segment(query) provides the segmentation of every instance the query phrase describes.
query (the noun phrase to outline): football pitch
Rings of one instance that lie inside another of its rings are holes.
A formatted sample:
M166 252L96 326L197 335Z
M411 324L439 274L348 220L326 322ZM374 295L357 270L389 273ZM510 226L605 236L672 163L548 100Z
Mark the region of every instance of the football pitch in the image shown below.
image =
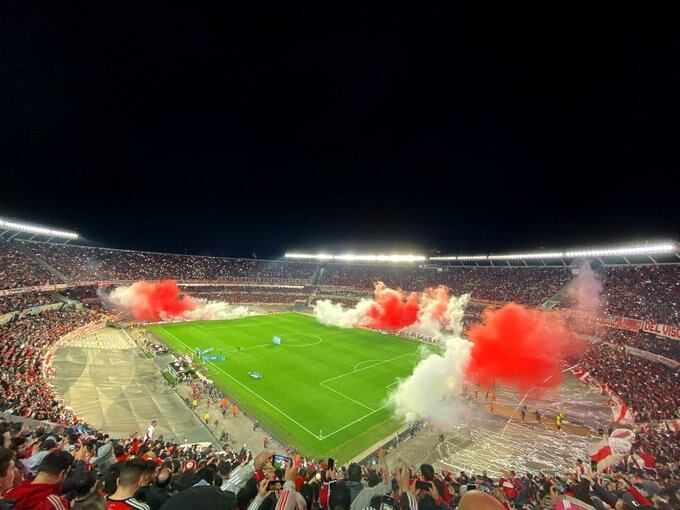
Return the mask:
M312 317L294 313L281 313L223 321L204 321L149 325L149 329L177 353L213 348L209 355L226 355L225 361L207 361L208 376L246 411L274 433L300 450L303 454L322 458L331 457L346 462L399 429L402 423L394 418L387 403L387 397L401 378L409 376L425 349L419 342L362 329L345 329L322 325ZM263 376L257 379L248 374L254 370ZM273 343L274 335L281 338L280 346Z

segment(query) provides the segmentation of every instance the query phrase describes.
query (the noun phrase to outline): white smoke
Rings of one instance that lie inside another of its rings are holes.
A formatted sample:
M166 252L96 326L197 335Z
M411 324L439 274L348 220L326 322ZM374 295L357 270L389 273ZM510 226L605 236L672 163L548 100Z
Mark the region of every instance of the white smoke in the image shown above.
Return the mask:
M421 295L418 319L414 324L402 330L401 333L412 334L444 343L452 336L459 336L462 331L462 321L466 307L470 299L470 294L464 294L460 296L449 296L446 287L438 287L432 292L426 292Z
M184 312L182 317L188 320L228 320L246 317L253 314L248 307L240 305L235 307L226 302L221 302L207 301L200 299L196 299L197 307L193 310Z
M397 388L389 397L389 403L393 406L396 416L406 421L421 419L434 422L437 428L444 430L453 428L458 424L465 413L466 405L461 398L464 382L464 369L469 360L472 344L461 337L463 316L470 297L468 293L459 297L453 296L449 298L443 318L439 318L434 299L425 304L417 322L407 329L444 342L445 351L441 354L434 353L419 362L412 375L400 382Z
M598 274L596 274L588 263L584 261L576 271L576 277L567 285L567 294L572 302L572 306L576 306L592 315L601 315L605 304L602 296L603 290L603 284Z
M354 308L347 308L339 303L334 303L329 300L318 300L313 306L313 314L318 322L326 325L335 326L346 328L358 327L365 324L364 318L368 309L371 307L374 301L362 298Z
M405 421L420 420L433 421L438 428L443 430L455 427L467 413L468 406L461 397L464 384L464 369L469 360L472 344L461 337L463 316L471 295L449 296L448 288L442 286L425 290L420 296L417 321L398 333L415 335L440 342L444 348L442 354L432 353L420 361L410 376L400 382L396 390L389 395L388 402L397 417ZM348 328L362 326L368 322L365 318L368 310L376 303L372 300L362 299L355 307L349 308L329 300L320 300L313 306L314 314L318 321L324 324Z
M240 305L233 306L227 302L210 301L205 299L190 297L195 306L194 310L185 310L178 315L159 312L160 319L165 321L182 319L187 320L227 320L245 317L254 314L248 307ZM129 311L150 309L154 307L148 293L140 292L138 284L117 287L107 294L102 291L98 291L98 296L109 306L116 309ZM156 284L145 284L149 287Z
M471 343L459 337L450 336L446 341L444 354L431 354L420 362L415 368L412 375L400 382L397 388L389 397L389 403L394 407L394 411L397 417L406 421L421 419L434 422L437 428L445 430L453 427L459 423L464 413L465 405L461 399L461 395L463 387L464 368L469 359Z

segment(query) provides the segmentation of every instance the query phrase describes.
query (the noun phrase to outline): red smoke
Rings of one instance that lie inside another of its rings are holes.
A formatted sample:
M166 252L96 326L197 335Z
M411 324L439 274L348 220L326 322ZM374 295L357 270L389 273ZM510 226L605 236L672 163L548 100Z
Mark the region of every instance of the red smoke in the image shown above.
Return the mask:
M466 336L473 342L470 360L465 370L466 380L485 387L490 387L498 383L516 388L521 391L528 391L531 387L548 388L556 387L561 381L561 361L568 356L581 353L586 343L572 337L557 313L525 308L517 303L510 303L498 309L486 309L483 316L483 323L473 325Z
M379 282L375 284L375 302L366 310L367 327L375 329L390 330L398 330L411 325L417 320L419 307L417 293L413 292L405 296L401 290L396 290L388 288L384 283Z
M449 319L446 314L450 298L449 288L444 285L440 285L432 288L427 288L423 291L420 302L420 311L430 317L439 320L443 325L448 325Z
M112 297L118 302L128 307L136 320L147 321L156 321L181 317L184 312L193 310L197 307L194 299L188 296L180 297L180 291L175 280L167 280L157 283L142 281L137 282L128 287L116 289Z

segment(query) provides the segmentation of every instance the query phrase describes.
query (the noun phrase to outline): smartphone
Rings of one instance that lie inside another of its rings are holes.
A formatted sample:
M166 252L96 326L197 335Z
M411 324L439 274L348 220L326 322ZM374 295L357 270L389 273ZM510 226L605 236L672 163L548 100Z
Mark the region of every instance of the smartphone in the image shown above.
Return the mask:
M285 469L292 464L292 458L284 456L277 454L275 454L272 459L272 464L275 469Z
M426 481L417 480L415 484L415 488L418 490L424 490L429 491L431 487L431 483Z
M270 480L267 485L267 490L283 490L284 480Z
M328 470L333 471L334 469L335 464L335 460L332 458L328 458Z
M394 510L395 506L394 503L394 499L389 496L384 495L382 499L380 507L380 510Z

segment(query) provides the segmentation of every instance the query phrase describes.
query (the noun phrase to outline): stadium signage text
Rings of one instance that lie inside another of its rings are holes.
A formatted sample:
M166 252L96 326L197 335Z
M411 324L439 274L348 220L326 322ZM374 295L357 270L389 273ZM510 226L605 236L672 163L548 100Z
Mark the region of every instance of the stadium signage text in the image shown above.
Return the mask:
M643 321L641 328L643 331L651 333L668 338L680 340L680 330L677 326L669 325L662 324L651 321Z

